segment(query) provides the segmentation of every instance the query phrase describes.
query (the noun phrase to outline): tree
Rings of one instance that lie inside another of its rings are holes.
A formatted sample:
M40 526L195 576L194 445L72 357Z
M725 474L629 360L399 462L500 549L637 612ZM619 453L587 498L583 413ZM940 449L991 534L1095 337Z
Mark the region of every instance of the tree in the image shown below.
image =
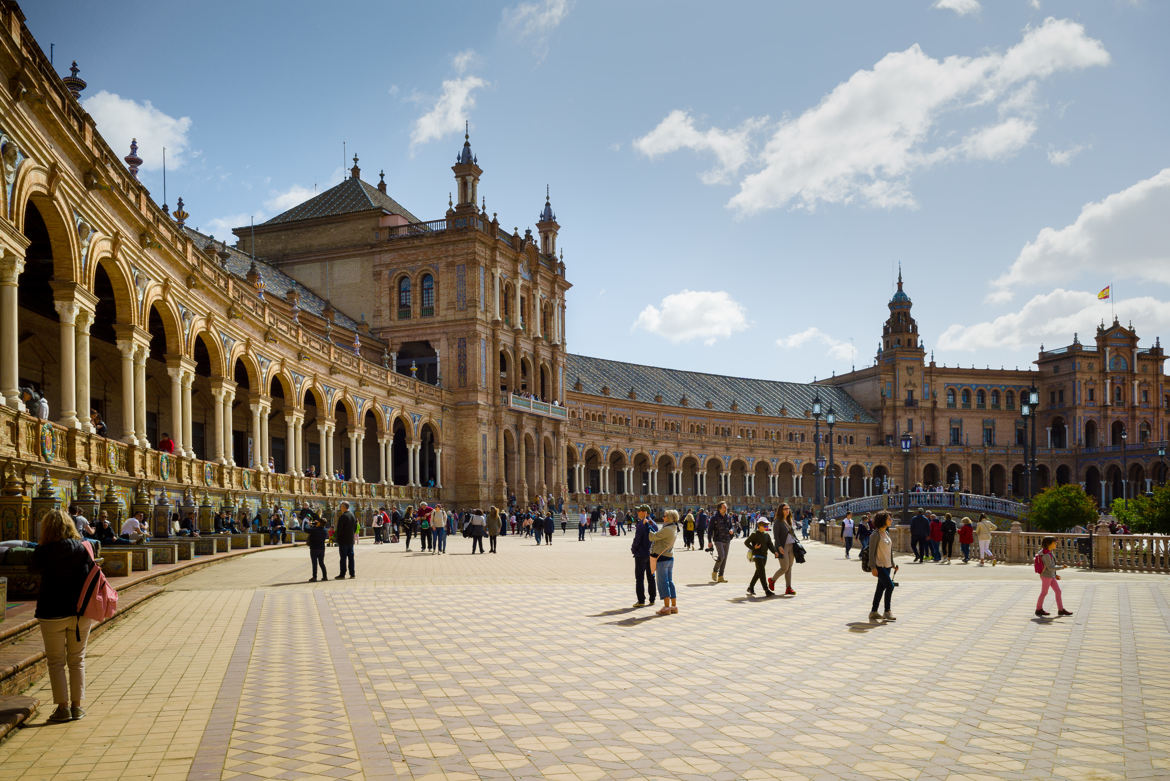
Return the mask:
M1165 485L1155 489L1151 495L1134 497L1128 501L1128 508L1122 499L1114 499L1110 510L1118 520L1126 525L1132 533L1145 534L1153 533L1162 534L1170 533L1170 486Z
M1075 484L1067 484L1046 489L1034 497L1028 515L1028 521L1033 528L1045 531L1061 532L1078 525L1087 526L1096 523L1098 516L1096 505L1080 486Z

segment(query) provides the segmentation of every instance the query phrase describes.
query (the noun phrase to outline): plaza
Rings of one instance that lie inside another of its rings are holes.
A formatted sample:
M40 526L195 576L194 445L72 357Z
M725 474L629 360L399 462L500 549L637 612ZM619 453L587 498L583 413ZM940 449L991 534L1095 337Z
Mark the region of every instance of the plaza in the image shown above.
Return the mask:
M680 613L658 618L651 608L634 608L629 537L577 539L572 531L539 548L523 537L501 537L499 554L470 556L469 541L452 537L447 555L405 553L402 544L357 547L357 578L308 584L309 558L303 547L267 551L218 564L173 582L89 644L87 719L64 725L43 724L43 714L0 746L6 779L184 778L505 778L862 779L1164 778L1170 771L1170 662L1170 582L1163 576L1065 570L1064 585L1071 619L1032 620L1038 581L1030 566L902 565L891 624L865 620L874 580L837 549L810 542L808 562L797 567L795 598L747 599L743 591L750 571L734 540L726 585L710 583L711 556L699 550L675 553ZM45 702L47 680L27 692Z

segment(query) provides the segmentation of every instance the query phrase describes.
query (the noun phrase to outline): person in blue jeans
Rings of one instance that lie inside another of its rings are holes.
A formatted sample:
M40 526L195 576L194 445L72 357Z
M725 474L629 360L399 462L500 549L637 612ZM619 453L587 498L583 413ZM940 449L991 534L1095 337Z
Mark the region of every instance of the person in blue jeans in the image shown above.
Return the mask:
M433 553L444 554L446 551L446 542L449 528L448 525L448 514L443 508L441 504L436 504L431 515L431 521L433 528L434 537L432 551Z
M809 532L811 517L806 511L802 520L802 537L805 541L809 539Z
M672 578L673 568L673 548L677 539L679 518L677 510L669 509L664 512L662 527L656 531L650 531L647 536L651 543L650 556L656 562L654 566L658 595L662 597L663 607L657 611L657 615L666 615L678 612L677 603L677 592Z

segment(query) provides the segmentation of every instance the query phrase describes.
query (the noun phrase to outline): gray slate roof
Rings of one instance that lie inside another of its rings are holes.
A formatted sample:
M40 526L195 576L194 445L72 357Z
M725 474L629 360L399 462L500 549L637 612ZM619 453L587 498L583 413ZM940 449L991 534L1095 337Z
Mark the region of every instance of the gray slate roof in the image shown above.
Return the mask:
M264 286L265 295L285 300L286 294L295 287L300 295L299 307L301 311L322 316L327 302L310 289L300 284L283 272L257 258L256 267ZM245 281L252 262L251 257L228 245L229 257L225 264L225 269L234 276ZM335 309L334 322L336 327L350 331L356 330L359 323L344 313ZM198 248L204 249L212 238L185 225L183 229ZM336 336L333 341L340 347L352 348L352 341ZM363 334L362 343L382 344L379 340ZM220 242L216 240L216 250L220 250Z
M317 218L375 210L383 210L403 216L411 223L421 221L393 199L373 186L355 177L351 176L338 185L266 221L265 225L281 224Z
M732 402L738 403L738 414L753 414L757 404L762 407L765 416L805 419L804 410L811 411L813 397L819 392L825 410L832 406L840 422L852 421L856 414L861 422L872 423L877 421L858 402L841 389L829 386L734 377L642 365L567 353L565 375L566 387L573 388L579 379L584 393L602 397L602 386L608 386L610 399L618 403L628 398L629 390L633 388L638 401L653 403L656 395L662 395L663 405L677 406L684 395L688 398L688 408L705 412L707 400L712 402L714 411L731 412ZM780 408L787 410L783 416Z

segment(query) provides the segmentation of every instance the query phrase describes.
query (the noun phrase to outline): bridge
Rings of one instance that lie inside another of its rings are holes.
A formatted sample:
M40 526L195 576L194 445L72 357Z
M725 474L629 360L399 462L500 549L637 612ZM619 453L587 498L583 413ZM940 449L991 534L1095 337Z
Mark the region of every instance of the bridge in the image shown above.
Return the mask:
M909 492L909 508L913 510L919 507L945 511L952 511L958 514L981 513L1013 520L1021 520L1026 514L1028 505L997 497L959 492ZM847 512L859 513L872 513L884 509L900 513L903 507L904 493L898 492L851 499L824 506L824 517L833 518L843 517Z

